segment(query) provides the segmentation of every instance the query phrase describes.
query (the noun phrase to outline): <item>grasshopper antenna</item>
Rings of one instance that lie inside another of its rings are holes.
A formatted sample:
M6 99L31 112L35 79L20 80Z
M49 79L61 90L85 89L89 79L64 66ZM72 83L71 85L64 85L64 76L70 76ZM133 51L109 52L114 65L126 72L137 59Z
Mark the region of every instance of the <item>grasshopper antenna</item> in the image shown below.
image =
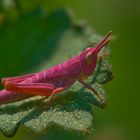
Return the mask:
M104 38L104 39L99 42L100 43L96 45L96 49L97 53L101 50L101 48L107 44L111 39L111 35L112 31L110 31Z

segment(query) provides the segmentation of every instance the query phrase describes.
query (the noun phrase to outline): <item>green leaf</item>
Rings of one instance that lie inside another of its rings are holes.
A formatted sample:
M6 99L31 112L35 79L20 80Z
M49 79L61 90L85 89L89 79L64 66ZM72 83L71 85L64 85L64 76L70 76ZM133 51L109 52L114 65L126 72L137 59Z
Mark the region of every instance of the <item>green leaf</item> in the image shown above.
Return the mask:
M37 132L41 132L51 127L60 127L67 130L72 131L80 132L84 133L92 131L93 117L93 105L96 105L104 109L107 100L105 94L102 84L112 79L112 74L111 70L110 65L107 58L102 56L102 59L99 59L96 69L92 77L91 75L87 80L97 91L102 96L103 100L102 102L98 100L96 96L90 91L77 82L73 86L67 90L63 92L56 95L56 99L52 106L48 108L48 103L49 99L43 100L42 101L42 97L38 96L17 102L4 105L0 106L0 129L3 134L10 137L14 135L20 126L20 125L24 125L29 128ZM17 38L17 45L20 45L22 47L16 52L20 54L20 60L21 61L17 60L15 66L20 62L24 64L24 71L34 68L38 71L52 66L56 64L61 63L71 57L76 55L89 46L95 44L99 41L99 36L93 32L91 28L88 25L84 26L79 23L72 23L69 14L64 10L59 10L49 15L42 17L43 16L37 13L28 14L24 16L15 23L15 30L22 26L28 20L30 20L30 25L34 26L30 29L30 27L25 31L22 38ZM100 55L105 56L104 55L108 49L107 47L103 49ZM12 27L10 27L14 25L9 24L8 27L13 31ZM14 61L12 57L17 57L15 56L11 56L11 62ZM15 39L13 36L13 45L15 43ZM38 16L38 19L34 18L33 19L30 17L35 17ZM93 34L93 39L89 38ZM34 24L35 21L40 23ZM16 45L15 50L18 49ZM43 25L46 24L46 27ZM3 31L4 34L6 31ZM17 34L14 35L17 37ZM28 46L30 48L26 48ZM24 50L24 46L26 49ZM24 60L26 63L25 65Z
M51 13L49 16L46 16L42 9L37 9L35 10L20 16L16 21L11 22L11 21L4 24L0 29L0 41L1 45L0 56L4 59L0 59L0 67L1 65L0 71L1 77L4 76L12 76L16 75L19 73L25 73L31 71L34 69L44 61L47 59L54 53L58 46L57 43L59 39L64 32L64 31L68 29L71 25L70 17L66 14L68 13L61 9L59 11ZM20 67L18 65L22 64Z

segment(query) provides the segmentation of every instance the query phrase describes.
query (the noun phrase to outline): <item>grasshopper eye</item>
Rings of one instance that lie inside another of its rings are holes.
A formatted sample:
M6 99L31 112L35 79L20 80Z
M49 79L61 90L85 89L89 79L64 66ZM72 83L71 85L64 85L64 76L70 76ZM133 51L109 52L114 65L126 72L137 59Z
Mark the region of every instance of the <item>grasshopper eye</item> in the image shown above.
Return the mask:
M85 59L87 63L88 64L92 64L93 62L93 55L90 51L89 54L88 52L85 58Z

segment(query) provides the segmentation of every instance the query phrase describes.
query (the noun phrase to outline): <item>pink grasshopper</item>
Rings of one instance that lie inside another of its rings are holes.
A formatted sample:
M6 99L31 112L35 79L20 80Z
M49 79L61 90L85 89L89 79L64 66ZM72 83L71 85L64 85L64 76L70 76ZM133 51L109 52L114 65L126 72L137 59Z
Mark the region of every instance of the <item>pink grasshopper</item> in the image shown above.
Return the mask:
M4 78L2 79L2 83L5 87L5 91L9 91L21 94L38 95L45 96L50 97L48 96L54 97L52 96L67 89L74 83L77 81L81 83L84 86L89 89L97 96L102 100L101 98L94 88L87 83L84 82L84 79L90 76L94 71L96 66L97 60L97 55L101 49L102 48L109 42L111 32L109 32L105 37L105 38L98 43L95 47L91 47L86 49L80 54L68 60L61 64L59 64L41 72L15 77Z

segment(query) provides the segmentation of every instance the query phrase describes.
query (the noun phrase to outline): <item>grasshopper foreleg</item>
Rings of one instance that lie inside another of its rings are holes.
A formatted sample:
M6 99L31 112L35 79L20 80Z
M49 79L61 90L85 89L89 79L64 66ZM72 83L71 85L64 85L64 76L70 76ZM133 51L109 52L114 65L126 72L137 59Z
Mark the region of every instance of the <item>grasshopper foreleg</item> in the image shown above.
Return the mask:
M97 91L90 85L89 84L84 82L85 81L79 80L80 83L84 86L89 89L102 101L103 100Z

